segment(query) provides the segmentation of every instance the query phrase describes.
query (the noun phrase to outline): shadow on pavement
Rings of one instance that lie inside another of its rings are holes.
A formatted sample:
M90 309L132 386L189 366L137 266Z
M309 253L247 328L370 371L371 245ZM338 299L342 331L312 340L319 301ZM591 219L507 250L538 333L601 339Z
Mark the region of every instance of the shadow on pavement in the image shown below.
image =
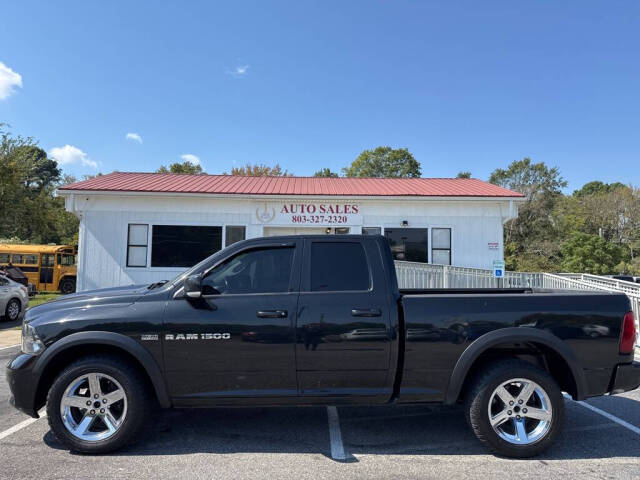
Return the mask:
M139 442L112 455L121 456L150 455L179 455L195 453L227 454L232 453L320 453L330 458L330 443L326 409L322 407L230 408L171 410L158 412L148 431ZM340 422L345 451L350 455L487 455L488 451L478 442L468 426L462 407L418 406L339 407ZM555 445L537 460L614 458L619 457L640 457L640 442L635 434L621 427L573 402L567 401L565 427ZM624 397L614 397L617 408L640 409L640 402ZM46 444L55 449L63 448L49 431L44 438Z

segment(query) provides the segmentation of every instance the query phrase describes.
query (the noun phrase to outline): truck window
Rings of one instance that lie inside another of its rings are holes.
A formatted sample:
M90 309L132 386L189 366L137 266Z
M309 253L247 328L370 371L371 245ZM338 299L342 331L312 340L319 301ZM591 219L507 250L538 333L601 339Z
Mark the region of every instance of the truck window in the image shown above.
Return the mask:
M291 272L294 247L268 248L251 250L240 253L213 269L202 281L202 291L204 295L217 293L224 294L271 293L280 293L288 291Z
M368 291L371 285L368 263L362 244L354 242L313 242L311 248L311 291Z

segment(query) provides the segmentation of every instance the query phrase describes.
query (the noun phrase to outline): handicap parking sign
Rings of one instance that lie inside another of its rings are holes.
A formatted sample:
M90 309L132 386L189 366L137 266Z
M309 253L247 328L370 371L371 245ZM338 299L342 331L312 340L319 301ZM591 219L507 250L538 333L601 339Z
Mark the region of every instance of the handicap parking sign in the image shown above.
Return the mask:
M496 278L502 278L504 277L505 267L505 262L502 260L494 260L493 263L493 276Z

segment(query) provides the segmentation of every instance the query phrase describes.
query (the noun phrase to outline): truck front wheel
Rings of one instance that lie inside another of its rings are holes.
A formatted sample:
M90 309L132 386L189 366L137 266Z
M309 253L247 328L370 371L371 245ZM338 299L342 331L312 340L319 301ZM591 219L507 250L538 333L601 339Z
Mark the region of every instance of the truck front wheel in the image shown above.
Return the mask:
M151 404L144 379L136 369L124 360L114 356L97 355L82 358L65 368L55 380L48 394L47 403L47 417L51 428L57 439L72 451L83 453L105 453L121 448L135 438L144 424L146 416Z
M518 360L506 360L499 363L491 364L475 378L467 396L467 410L469 423L478 439L492 451L502 456L521 458L530 457L540 454L552 444L560 430L564 416L564 400L561 392L555 381L546 371L526 362Z

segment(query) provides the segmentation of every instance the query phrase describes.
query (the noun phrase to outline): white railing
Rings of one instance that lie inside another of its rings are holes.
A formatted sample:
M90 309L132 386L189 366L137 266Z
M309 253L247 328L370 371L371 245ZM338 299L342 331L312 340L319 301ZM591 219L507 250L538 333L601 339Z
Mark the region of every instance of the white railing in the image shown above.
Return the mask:
M565 274L506 272L503 279L495 279L491 270L463 267L430 264L402 261L395 261L399 287L424 289L439 288L534 288L603 291L622 292L628 295L635 318L636 328L640 340L640 285L607 277L585 274Z
M505 272L504 278L499 280L493 277L493 272L489 270L466 267L439 265L402 261L395 261L396 271L400 288L419 288L423 289L434 288L523 288L527 287L534 288L543 288L543 273Z

